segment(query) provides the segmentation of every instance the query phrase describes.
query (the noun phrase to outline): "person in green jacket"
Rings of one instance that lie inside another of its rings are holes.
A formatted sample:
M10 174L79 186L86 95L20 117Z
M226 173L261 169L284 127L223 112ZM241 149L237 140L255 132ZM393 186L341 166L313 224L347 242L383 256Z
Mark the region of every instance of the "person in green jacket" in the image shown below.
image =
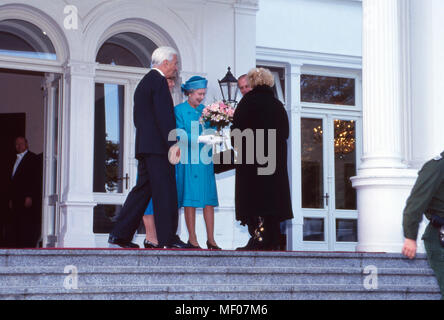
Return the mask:
M444 197L444 152L438 156L424 164L418 175L416 182L407 201L403 214L403 227L405 240L402 253L412 260L416 256L418 230L424 214L430 221L422 237L427 255L427 259L437 278L443 301L444 299Z

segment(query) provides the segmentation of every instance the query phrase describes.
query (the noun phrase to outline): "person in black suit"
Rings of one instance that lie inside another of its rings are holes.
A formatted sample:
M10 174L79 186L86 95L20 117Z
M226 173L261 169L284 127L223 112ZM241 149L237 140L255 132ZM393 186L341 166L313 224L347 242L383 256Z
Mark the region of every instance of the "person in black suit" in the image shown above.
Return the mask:
M8 246L16 248L36 248L41 232L41 211L38 207L40 200L38 198L40 177L38 158L33 152L29 151L28 143L25 137L16 137L15 144L17 157L10 167L10 184L8 192L8 196L10 213L8 231Z
M186 245L176 235L178 224L178 209L174 162L178 162L180 155L180 150L175 141L168 140L171 132L176 129L173 101L168 86L167 79L175 75L178 69L177 51L169 47L159 47L152 53L152 68L139 83L134 94L134 122L136 130L135 153L138 160L138 178L136 184L129 194L116 220L108 241L111 245L115 245L125 248L138 248L139 246L131 242L151 198L153 199L154 217L159 247L182 247Z

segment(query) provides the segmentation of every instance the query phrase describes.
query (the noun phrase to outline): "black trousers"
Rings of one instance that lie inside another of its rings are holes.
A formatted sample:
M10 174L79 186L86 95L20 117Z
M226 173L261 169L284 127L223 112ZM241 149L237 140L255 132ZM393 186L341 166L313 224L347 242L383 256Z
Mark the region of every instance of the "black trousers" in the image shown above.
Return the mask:
M139 160L138 167L138 179L136 184L129 194L121 210L110 235L112 235L121 239L131 241L143 217L145 211L151 198L153 199L153 206L156 229L159 245L164 246L171 244L174 240L177 231L178 223L178 212L177 193L175 175L175 168L168 160L168 156L159 154L148 154Z
M41 212L37 210L34 206L30 208L26 208L22 205L22 201L13 203L13 209L8 212L8 216L2 229L5 237L3 247L10 248L36 248L41 234Z

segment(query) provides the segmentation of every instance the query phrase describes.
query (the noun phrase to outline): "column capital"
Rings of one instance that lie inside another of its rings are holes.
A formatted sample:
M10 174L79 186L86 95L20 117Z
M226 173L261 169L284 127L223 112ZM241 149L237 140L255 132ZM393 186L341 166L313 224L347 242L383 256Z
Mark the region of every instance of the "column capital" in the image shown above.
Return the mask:
M290 65L290 70L289 72L291 76L297 76L301 75L302 71L301 71L303 64L302 62L291 62Z
M91 78L95 76L95 73L98 63L94 62L89 62L74 60L68 60L64 65L64 70L66 74L70 76Z

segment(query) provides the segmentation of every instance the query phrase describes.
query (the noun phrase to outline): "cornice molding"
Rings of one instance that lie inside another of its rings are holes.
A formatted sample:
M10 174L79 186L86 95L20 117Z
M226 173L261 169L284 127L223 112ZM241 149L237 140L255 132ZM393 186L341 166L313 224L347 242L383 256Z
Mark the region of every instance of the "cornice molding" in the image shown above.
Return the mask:
M296 65L319 65L355 69L362 69L362 56L357 56L334 54L296 50L281 49L258 46L256 48L256 55L259 60L264 60L269 57L274 59L277 57L282 59L286 62Z

